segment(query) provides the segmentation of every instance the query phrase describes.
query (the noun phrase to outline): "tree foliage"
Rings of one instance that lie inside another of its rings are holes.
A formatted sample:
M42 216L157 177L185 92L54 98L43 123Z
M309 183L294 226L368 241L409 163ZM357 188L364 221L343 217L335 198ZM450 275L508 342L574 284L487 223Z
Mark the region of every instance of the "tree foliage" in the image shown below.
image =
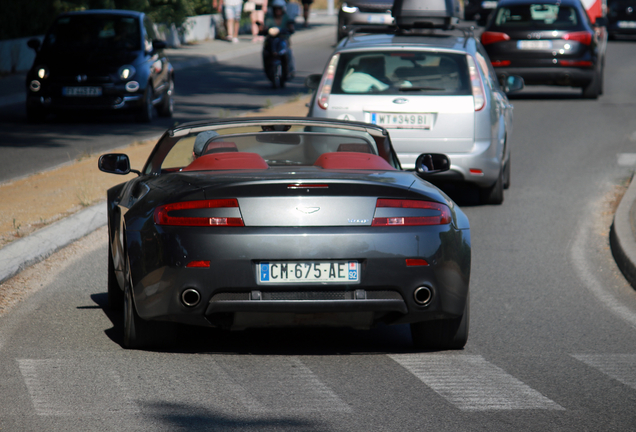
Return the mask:
M120 9L141 11L147 13L154 22L181 25L185 20L189 16L214 12L212 6L212 0L36 0L0 0L0 40L32 36L45 33L48 28L59 13L73 11L93 9Z

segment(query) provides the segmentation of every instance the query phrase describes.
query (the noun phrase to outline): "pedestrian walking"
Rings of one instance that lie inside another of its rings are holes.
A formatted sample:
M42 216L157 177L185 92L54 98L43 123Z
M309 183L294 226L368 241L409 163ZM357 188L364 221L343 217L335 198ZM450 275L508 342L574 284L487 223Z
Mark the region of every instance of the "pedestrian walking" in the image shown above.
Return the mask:
M243 2L242 0L213 0L213 7L223 8L225 24L227 32L227 40L233 43L237 43L239 42L238 38Z
M251 39L254 43L263 41L263 36L259 36L260 28L264 21L265 13L266 9L267 11L268 1L266 0L251 0L245 4L254 3L253 8L251 12L251 29L253 38Z
M305 28L309 27L309 21L310 9L311 5L313 2L313 0L302 0L303 9L304 25Z

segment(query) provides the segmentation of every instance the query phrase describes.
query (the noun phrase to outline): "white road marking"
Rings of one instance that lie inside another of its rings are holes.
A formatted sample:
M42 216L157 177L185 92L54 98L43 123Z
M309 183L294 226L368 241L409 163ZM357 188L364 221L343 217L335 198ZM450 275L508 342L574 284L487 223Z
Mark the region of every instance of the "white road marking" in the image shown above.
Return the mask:
M468 411L537 409L564 410L562 407L498 367L485 360L481 355L454 355L407 354L403 355L388 355L432 389L461 410Z
M351 407L340 399L338 395L324 383L297 357L260 356L252 358L241 357L241 361L235 361L231 358L224 358L219 366L228 374L228 379L243 387L251 397L256 399L260 405L247 406L252 411L283 412L352 412Z
M617 162L619 166L635 166L636 164L636 153L621 153L617 155Z
M599 370L603 373L620 382L636 390L636 354L605 354L603 355L572 355L578 360L590 366Z
M69 360L51 359L17 359L18 365L32 401L36 414L43 416L93 416L108 413L120 413L133 414L139 412L138 408L130 398L118 375L113 371L97 370L82 367L82 363Z

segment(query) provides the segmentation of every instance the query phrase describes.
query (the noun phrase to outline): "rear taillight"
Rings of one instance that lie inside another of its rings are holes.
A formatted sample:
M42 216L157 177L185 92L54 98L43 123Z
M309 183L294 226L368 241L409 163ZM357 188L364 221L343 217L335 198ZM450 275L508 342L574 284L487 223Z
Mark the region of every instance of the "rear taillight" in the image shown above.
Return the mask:
M335 54L330 60L325 74L322 78L321 82L317 90L317 104L321 109L326 110L328 106L330 93L331 93L335 73L339 58L339 54Z
M494 68L495 67L503 67L508 66L512 63L511 62L510 60L493 60L491 62Z
M593 65L594 64L590 61L569 60L559 60L559 64L562 66L575 67L592 67Z
M510 36L505 33L499 32L493 32L487 31L482 33L481 37L481 41L482 45L486 45L498 42L510 40Z
M157 225L188 226L223 226L228 227L245 226L241 217L205 217L197 216L193 217L180 215L170 215L171 212L200 209L227 208L238 208L238 200L233 199L220 199L180 202L163 205L156 208L154 212L154 220Z
M376 209L381 208L416 209L427 210L431 210L432 215L422 216L412 216L413 211L405 211L403 215L398 214L390 217L373 217L372 226L411 226L434 225L440 225L449 224L451 221L450 209L446 205L433 202L416 200L394 199L378 199L376 205Z
M585 31L575 32L567 33L561 37L562 39L570 41L575 41L581 43L585 45L590 45L592 41L592 33Z
M476 65L475 61L471 55L467 55L472 91L474 98L474 107L475 111L481 110L485 105L485 92L482 80Z

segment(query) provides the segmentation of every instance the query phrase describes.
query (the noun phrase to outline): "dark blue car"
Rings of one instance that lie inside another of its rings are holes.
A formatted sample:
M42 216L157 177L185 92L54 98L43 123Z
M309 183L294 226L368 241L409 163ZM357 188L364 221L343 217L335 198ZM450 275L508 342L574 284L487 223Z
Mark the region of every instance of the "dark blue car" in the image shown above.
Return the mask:
M37 52L33 66L27 75L27 117L30 122L43 121L48 113L66 110L129 110L135 112L139 121L148 122L152 120L155 110L161 116L171 117L173 110L174 70L164 54L165 42L158 40L153 23L141 12L113 10L90 10L62 14L56 19L42 42L34 38L27 44Z

